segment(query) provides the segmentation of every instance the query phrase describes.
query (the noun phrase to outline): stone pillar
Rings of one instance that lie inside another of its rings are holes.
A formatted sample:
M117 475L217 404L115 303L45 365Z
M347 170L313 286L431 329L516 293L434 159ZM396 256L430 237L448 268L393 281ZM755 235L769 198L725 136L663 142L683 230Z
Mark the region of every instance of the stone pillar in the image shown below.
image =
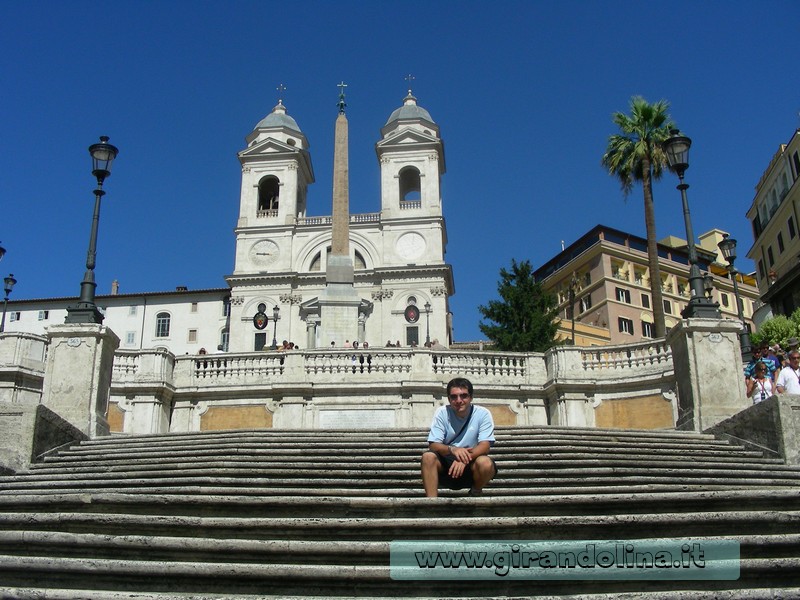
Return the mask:
M669 333L666 339L672 350L672 357L678 396L678 418L675 428L685 430L704 431L748 407L749 403L746 398L739 335L741 328L740 322L724 319L706 319L694 318L680 321Z
M316 346L316 329L317 325L315 317L309 316L306 320L306 349L314 349Z
M46 364L42 403L80 431L92 438L109 434L109 428L105 416L108 402L114 355L120 340L112 330L102 325L87 323L72 323L48 327L49 349Z

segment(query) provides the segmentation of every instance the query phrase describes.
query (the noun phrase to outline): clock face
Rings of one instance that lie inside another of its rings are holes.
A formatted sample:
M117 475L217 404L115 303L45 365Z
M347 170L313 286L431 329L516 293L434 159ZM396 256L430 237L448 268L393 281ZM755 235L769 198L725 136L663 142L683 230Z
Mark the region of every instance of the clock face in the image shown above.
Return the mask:
M412 260L421 256L424 252L426 248L426 243L424 238L418 233L411 232L403 235L396 241L396 248L397 254L402 258L408 260Z
M262 266L268 266L275 263L279 255L279 248L277 244L270 240L262 240L255 243L250 250L250 258L255 265Z

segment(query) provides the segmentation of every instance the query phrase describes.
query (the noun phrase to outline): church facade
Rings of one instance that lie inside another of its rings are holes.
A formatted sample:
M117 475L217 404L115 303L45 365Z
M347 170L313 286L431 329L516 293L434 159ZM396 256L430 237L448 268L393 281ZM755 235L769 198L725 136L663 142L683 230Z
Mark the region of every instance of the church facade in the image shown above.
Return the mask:
M98 306L105 311L105 323L121 337L120 349L164 348L177 355L219 351L244 352L271 348L273 341L290 340L303 349L337 347L352 344L422 346L428 340L448 345L453 341L449 297L455 292L451 266L445 262L446 234L439 183L445 171L444 147L437 124L409 91L401 107L390 114L375 145L381 176L381 199L374 213L339 215L346 220L352 294L355 299L352 319L336 330L326 326L320 300L328 294L335 216L312 216L307 213L307 190L315 181L309 143L303 131L281 101L246 137L246 147L239 154L242 171L234 271L225 277L229 288L151 293L97 296ZM61 323L72 298L9 301L7 330L42 334L49 323Z

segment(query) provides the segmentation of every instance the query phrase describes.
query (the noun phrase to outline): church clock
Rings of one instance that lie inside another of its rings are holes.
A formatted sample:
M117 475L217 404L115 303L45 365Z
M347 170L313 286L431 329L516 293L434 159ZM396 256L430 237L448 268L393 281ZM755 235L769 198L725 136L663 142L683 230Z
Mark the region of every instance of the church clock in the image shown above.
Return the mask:
M260 240L254 244L250 251L250 258L253 263L258 266L269 266L273 264L277 261L280 252L279 247L273 240Z

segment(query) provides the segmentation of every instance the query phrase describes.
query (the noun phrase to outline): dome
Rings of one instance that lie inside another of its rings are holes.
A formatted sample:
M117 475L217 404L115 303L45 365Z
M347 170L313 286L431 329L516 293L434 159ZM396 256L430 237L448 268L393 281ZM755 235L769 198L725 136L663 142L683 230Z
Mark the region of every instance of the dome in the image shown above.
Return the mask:
M281 100L273 109L272 112L263 119L256 125L255 129L272 128L279 128L284 127L302 133L300 128L295 119L290 116L286 113L286 109L283 105Z
M385 125L388 125L394 121L403 120L424 120L430 123L435 124L435 123L427 110L417 105L416 99L409 90L408 94L404 99L404 104L393 112L390 116Z

